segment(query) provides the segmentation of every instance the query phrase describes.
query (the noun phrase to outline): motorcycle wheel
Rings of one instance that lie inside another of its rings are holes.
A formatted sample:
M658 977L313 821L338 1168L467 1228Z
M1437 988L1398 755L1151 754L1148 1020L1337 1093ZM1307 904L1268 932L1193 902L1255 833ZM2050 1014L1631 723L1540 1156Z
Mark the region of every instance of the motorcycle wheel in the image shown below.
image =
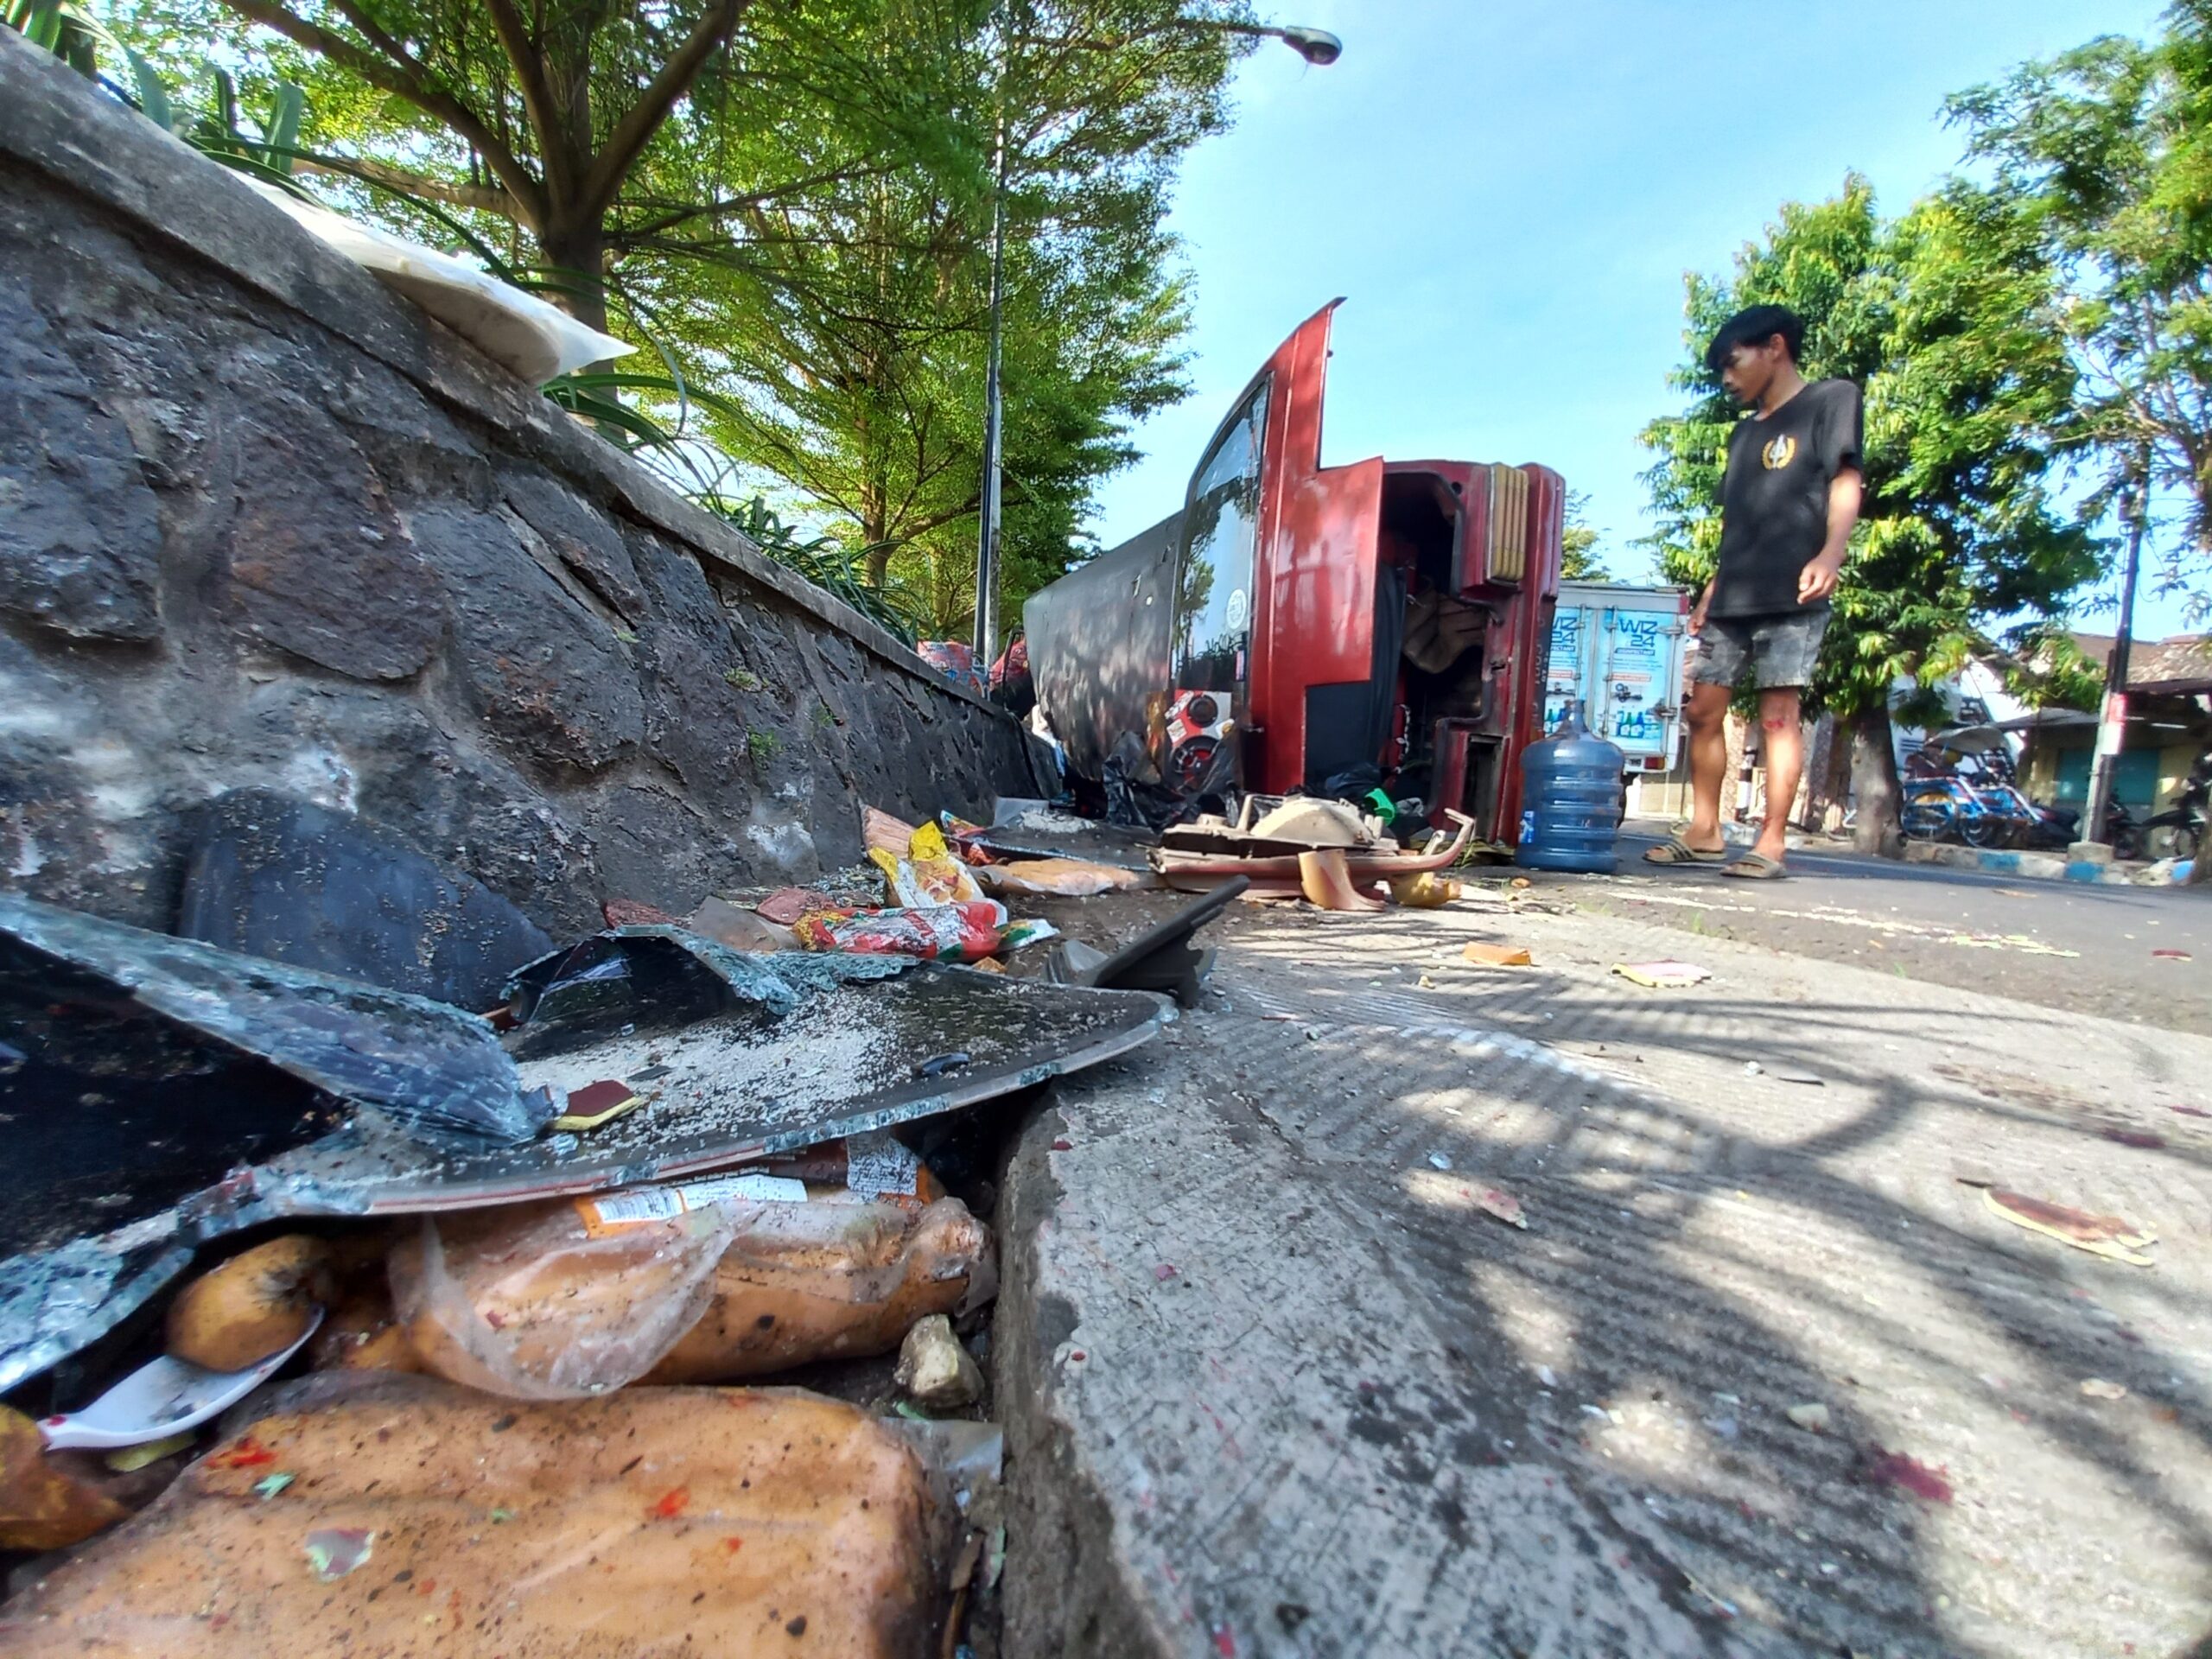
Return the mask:
M2169 858L2184 860L2195 857L2198 849L2198 835L2194 826L2184 823L2155 823L2149 828L2143 837L2145 855L2154 861Z

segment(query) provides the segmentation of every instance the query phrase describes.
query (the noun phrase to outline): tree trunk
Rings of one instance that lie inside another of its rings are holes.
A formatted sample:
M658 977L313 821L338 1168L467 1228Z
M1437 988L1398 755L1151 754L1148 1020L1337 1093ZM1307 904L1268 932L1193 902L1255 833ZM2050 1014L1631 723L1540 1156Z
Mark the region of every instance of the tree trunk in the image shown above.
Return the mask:
M1857 811L1853 836L1854 849L1895 859L1902 856L1903 839L1900 815L1901 792L1896 765L1894 741L1888 706L1885 702L1852 716L1852 781Z
M540 239L546 263L558 269L552 274L558 285L546 296L577 321L604 334L607 327L603 265L606 249L603 227L596 223L582 229L547 230Z

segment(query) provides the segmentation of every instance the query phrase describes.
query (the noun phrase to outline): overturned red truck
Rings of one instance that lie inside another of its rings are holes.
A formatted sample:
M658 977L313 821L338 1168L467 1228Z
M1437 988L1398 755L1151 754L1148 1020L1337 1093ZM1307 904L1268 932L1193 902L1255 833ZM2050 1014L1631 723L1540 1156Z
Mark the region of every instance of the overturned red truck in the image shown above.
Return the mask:
M1116 769L1134 781L1188 799L1229 791L1351 794L1379 782L1395 798L1419 798L1439 826L1447 809L1465 812L1489 839L1512 840L1520 814L1518 754L1539 732L1548 645L1560 573L1565 494L1560 475L1543 467L1430 461L1319 464L1331 318L1339 300L1323 308L1289 337L1249 385L1208 445L1178 512L1031 596L1023 617L1037 696L1076 776L1095 783Z

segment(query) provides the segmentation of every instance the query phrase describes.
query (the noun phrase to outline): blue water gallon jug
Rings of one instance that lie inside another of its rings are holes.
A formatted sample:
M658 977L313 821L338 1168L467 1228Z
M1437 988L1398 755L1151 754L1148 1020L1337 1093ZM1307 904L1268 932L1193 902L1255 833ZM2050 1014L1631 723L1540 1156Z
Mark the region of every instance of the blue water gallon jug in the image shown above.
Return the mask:
M1579 700L1570 703L1563 719L1547 737L1525 747L1522 758L1523 810L1515 862L1525 868L1576 873L1612 873L1618 867L1617 839L1623 813L1625 755L1618 747L1587 731Z

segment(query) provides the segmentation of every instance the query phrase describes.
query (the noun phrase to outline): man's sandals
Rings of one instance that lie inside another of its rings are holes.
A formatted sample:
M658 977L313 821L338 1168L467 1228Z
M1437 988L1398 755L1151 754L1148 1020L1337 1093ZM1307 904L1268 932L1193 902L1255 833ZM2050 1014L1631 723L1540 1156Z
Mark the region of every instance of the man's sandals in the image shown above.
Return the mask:
M1739 859L1726 865L1718 872L1720 875L1745 880L1782 880L1787 874L1782 861L1770 858L1755 851L1746 853Z
M1726 857L1726 849L1701 849L1690 847L1679 831L1671 835L1666 843L1646 850L1643 855L1645 862L1663 866L1722 864Z

